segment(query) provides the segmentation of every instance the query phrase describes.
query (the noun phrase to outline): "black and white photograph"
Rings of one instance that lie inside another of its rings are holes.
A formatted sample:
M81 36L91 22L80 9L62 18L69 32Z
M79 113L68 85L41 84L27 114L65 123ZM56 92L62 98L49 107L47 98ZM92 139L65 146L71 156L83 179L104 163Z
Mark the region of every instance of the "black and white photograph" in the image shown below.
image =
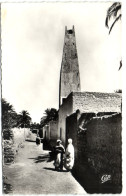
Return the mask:
M109 194L121 194L123 190L122 143L122 112L123 108L122 99L122 71L124 66L122 56L122 13L123 6L122 2L114 1L48 1L39 2L1 2L1 113L1 162L2 177L1 182L2 190L2 194L17 195L61 194L66 195Z

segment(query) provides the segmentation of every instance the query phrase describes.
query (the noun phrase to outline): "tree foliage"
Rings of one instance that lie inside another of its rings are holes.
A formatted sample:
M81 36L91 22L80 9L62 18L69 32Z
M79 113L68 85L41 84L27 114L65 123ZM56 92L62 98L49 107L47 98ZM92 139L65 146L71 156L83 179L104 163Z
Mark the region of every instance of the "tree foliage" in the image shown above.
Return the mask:
M24 110L18 115L18 126L23 128L27 127L28 129L30 126L31 120L30 113L29 115L28 111Z
M2 129L9 129L17 126L17 122L18 116L16 112L14 110L13 106L9 103L3 98L2 99Z
M58 118L58 111L54 108L50 108L52 109L47 108L45 111L45 116L42 117L40 123L42 127L46 125L51 121L56 121Z
M28 112L24 110L24 111L21 112L21 114L17 114L14 109L12 105L9 103L3 98L2 99L1 105L2 111L2 125L3 139L8 140L12 138L13 138L13 133L12 133L11 129L15 127L29 127L31 119Z
M121 14L120 10L121 12L121 3L120 2L116 2L112 4L113 5L108 8L105 22L106 27L109 28L109 35L111 31L116 22L120 19L121 19L122 14ZM113 16L114 20L114 21L109 27L109 22Z
M122 89L118 89L114 91L116 92L114 93L122 93Z
M109 35L112 30L114 26L119 19L121 19L122 16L121 11L121 2L116 2L112 4L113 5L108 8L105 22L105 26L108 28L109 28ZM113 16L114 19L113 23L109 26L109 22ZM118 70L120 70L122 66L122 60L120 60L120 65Z
M30 128L33 129L40 129L41 127L39 123L33 122L35 123L31 123Z

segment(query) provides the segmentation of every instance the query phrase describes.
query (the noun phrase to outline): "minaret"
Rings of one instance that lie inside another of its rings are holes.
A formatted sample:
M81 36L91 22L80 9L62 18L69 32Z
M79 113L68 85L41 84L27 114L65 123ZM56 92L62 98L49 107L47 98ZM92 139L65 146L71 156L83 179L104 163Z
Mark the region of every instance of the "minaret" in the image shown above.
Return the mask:
M63 98L65 98L72 92L76 92L80 91L80 78L79 69L78 58L76 45L75 34L74 26L73 25L73 29L67 30L67 27L65 27L65 33L64 44L62 60L61 66L60 77L59 94L59 107L63 102Z

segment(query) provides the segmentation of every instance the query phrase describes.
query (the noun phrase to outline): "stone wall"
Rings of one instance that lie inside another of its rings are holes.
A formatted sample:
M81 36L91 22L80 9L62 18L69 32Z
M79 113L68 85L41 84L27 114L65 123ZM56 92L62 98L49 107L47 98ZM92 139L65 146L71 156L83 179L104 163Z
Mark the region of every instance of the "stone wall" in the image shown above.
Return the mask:
M67 118L67 130L69 129L68 137L73 138L73 142L76 152L75 160L75 164L73 170L73 174L78 180L82 185L88 193L120 193L122 188L122 174L121 167L122 163L121 156L121 133L122 129L121 124L121 114L116 114L106 115L98 117L93 117L93 114L88 114L86 122L84 118L85 125L84 123L81 130L79 127L80 123L79 120L82 116L77 120L78 116L77 117L76 113ZM110 179L104 182L102 181L106 174ZM73 125L73 121L77 122ZM82 117L85 118L85 115Z

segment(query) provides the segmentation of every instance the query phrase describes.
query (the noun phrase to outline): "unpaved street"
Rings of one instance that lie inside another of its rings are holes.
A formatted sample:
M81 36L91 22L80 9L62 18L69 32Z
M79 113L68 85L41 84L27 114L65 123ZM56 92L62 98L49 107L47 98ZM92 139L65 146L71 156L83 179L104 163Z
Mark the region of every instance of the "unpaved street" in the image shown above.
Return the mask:
M24 146L24 148L21 148L18 153L14 164L4 166L5 174L7 176L6 183L12 185L12 192L10 193L17 194L86 194L86 193L79 183L73 177L70 172L66 172L65 168L64 171L60 172L54 170L53 161L49 162L48 163L49 158L49 154L48 151L46 151L42 150L42 144L38 146L37 146L35 142L25 141Z

